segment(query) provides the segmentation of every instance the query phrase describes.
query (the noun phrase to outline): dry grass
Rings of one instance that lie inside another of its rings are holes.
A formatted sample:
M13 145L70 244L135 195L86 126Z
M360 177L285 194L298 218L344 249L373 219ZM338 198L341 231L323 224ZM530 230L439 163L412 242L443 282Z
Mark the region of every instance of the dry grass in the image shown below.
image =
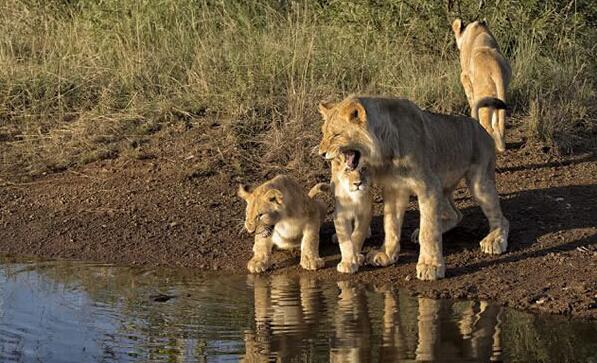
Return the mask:
M436 111L466 113L466 100L458 80L459 64L449 24L455 13L449 13L443 3L397 0L384 2L354 1L242 1L174 0L154 1L30 0L5 0L0 7L0 148L2 155L0 173L31 175L60 170L103 158L142 155L137 149L161 128L181 122L196 125L209 121L203 114L217 115L225 130L226 138L212 141L229 156L229 164L240 173L262 167L303 172L314 166L310 152L319 140L319 120L316 110L316 102L355 93L402 95ZM596 6L590 1L564 3L525 1L483 7L482 11L515 70L510 96L515 119L520 120L531 139L555 144L565 151L595 139L595 80ZM479 12L477 1L460 1L461 17L472 20Z

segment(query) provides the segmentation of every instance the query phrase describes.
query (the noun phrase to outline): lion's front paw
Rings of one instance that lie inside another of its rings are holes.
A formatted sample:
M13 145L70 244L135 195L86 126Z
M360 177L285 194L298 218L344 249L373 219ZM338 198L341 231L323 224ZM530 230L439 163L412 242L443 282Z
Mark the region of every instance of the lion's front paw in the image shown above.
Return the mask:
M416 228L411 235L411 242L414 244L419 244L419 228Z
M325 262L322 258L318 257L310 256L301 256L301 259L300 264L304 269L309 270L316 270L325 266Z
M266 271L270 266L270 262L269 258L261 257L254 257L248 262L247 266L248 270L252 273L260 273Z
M496 255L504 253L506 251L508 243L507 241L507 237L501 229L496 229L488 234L480 243L481 251L488 254L492 254Z
M396 256L392 257L388 256L384 251L378 250L373 250L368 254L367 259L369 263L370 264L375 266L384 267L394 263L397 259Z
M445 265L434 265L423 263L418 263L416 267L417 278L421 280L435 280L439 279L444 278L445 274Z
M359 268L359 263L358 265L357 261L352 262L348 261L341 261L337 266L337 271L341 273L353 273L357 272Z

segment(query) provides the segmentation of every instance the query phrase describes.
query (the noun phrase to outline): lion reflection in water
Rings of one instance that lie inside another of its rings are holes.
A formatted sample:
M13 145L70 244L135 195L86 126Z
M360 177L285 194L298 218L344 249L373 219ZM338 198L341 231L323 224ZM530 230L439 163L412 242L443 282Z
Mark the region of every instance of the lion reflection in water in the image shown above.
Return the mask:
M337 289L328 285L321 285L315 278L308 276L292 278L282 275L268 276L249 276L250 282L254 288L254 328L244 333L245 351L244 362L293 361L315 361L324 359L333 362L393 361L406 359L427 360L450 360L473 359L485 361L501 360L501 322L502 308L482 302L461 302L451 303L420 297L412 297L387 285L371 288L363 284L347 281L337 282Z

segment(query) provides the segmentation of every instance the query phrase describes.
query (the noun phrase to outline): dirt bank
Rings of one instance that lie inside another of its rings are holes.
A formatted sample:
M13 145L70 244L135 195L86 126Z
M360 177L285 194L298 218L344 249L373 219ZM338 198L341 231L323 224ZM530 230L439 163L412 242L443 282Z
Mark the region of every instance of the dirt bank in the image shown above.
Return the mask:
M242 180L258 180L272 175L244 175L227 165L223 156L212 150L206 150L201 140L215 135L198 130L166 130L145 147L141 157L106 160L60 174L42 177L27 183L0 181L0 253L12 255L32 255L45 257L90 260L124 264L168 265L243 273L251 254L252 238L242 231L244 205L235 195L235 184ZM418 223L418 213L414 201L406 216L400 260L395 266L381 269L365 268L354 276L340 275L335 270L340 251L328 241L332 228L329 223L323 228L321 250L327 261L326 269L314 273L325 279L359 279L372 282L389 281L427 296L450 298L484 298L517 308L589 318L597 318L597 224L597 165L594 155L585 153L571 157L554 157L536 148L523 148L515 132L511 132L510 149L499 157L497 179L504 212L511 222L510 245L507 253L500 256L486 256L479 251L478 243L487 232L487 222L464 188L457 190L457 202L465 216L461 225L444 236L447 270L446 279L435 282L421 282L414 279L417 248L407 238ZM273 273L299 273L297 253L274 252L275 264ZM373 235L366 248L381 244L381 199L377 198ZM323 168L303 177L304 187L324 178L327 172Z

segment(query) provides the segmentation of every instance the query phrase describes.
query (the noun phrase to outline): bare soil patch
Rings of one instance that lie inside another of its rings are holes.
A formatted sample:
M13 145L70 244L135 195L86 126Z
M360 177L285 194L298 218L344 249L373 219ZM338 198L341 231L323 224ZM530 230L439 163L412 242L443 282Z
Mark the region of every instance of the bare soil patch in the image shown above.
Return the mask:
M127 157L100 161L75 169L25 182L0 181L0 253L8 255L24 255L48 258L90 260L120 264L164 265L242 273L251 254L252 238L243 231L244 204L235 194L237 182L262 180L273 175L274 171L241 175L240 168L226 164L225 156L207 146L206 139L218 137L217 123L203 128L167 128L154 137L135 158ZM597 208L597 165L593 152L566 157L556 157L537 148L521 147L523 142L512 129L508 151L499 157L497 179L504 212L511 222L510 245L507 253L499 256L481 254L478 243L487 232L487 221L464 187L457 190L457 203L465 215L462 224L444 236L444 249L447 265L446 279L435 282L420 282L414 277L418 247L408 240L418 221L417 201L412 200L403 231L401 257L395 266L381 269L366 267L351 277L337 273L334 267L340 258L338 247L329 243L333 227L329 222L322 229L321 250L327 261L325 269L315 272L303 272L298 265L298 252L274 251L275 264L271 273L309 273L325 279L356 279L372 283L391 281L396 285L430 297L487 299L516 308L597 319ZM382 243L381 198L377 196L372 238L366 244L367 249ZM306 188L325 179L328 171L322 167L300 178Z

